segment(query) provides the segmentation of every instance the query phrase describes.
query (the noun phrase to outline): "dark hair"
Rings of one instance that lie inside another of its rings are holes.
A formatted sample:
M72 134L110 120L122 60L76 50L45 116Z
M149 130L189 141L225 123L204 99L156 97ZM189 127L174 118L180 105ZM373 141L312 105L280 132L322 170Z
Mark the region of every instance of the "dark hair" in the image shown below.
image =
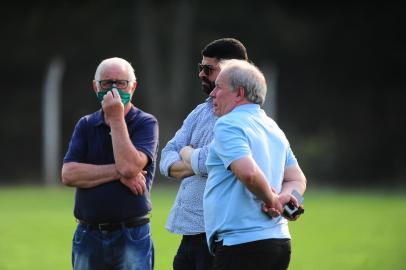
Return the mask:
M222 38L213 41L204 47L201 53L203 56L212 58L223 59L238 59L248 61L248 57L247 52L245 47L239 40L232 38Z

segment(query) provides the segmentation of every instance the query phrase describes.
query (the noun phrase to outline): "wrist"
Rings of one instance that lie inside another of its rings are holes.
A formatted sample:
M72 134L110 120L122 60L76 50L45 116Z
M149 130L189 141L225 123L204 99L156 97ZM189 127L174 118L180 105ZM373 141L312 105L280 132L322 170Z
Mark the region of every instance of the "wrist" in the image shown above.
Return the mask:
M114 118L109 118L109 121L111 129L116 129L123 128L127 125L126 124L124 120L124 118L118 117L112 117Z

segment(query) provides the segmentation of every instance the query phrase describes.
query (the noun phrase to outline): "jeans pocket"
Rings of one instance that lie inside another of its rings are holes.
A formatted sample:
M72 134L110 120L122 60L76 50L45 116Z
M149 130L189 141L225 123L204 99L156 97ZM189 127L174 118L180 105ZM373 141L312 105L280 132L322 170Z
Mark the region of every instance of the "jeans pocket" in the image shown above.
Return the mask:
M84 238L87 233L87 229L83 228L82 226L78 225L74 234L73 239L73 243L76 244L81 244Z
M127 238L131 241L134 242L141 242L145 240L150 238L150 228L149 224L146 224L144 225L132 228L127 228L125 229Z

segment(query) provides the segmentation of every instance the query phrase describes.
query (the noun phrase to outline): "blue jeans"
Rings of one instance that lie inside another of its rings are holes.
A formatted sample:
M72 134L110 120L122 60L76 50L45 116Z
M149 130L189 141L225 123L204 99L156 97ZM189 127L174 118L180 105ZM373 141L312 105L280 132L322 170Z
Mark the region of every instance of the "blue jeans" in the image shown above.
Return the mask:
M149 223L141 226L132 228L123 228L110 232L95 230L90 230L80 225L77 226L73 239L72 256L72 261L73 269L78 270L152 270L154 266L154 249L152 240L150 234L150 228Z

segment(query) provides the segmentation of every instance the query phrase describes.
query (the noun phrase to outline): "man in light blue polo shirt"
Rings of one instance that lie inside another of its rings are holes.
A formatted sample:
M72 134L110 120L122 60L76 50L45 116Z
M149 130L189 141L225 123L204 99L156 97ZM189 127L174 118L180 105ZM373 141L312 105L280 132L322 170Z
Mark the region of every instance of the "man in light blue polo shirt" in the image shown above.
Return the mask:
M263 74L253 65L245 61L229 60L223 62L213 90L210 95L213 99L213 105L216 116L220 117L215 124L213 140L206 163L208 171L208 178L204 195L204 218L208 244L211 252L215 254L213 269L245 269L287 269L290 259L290 236L286 217L280 216L284 205L290 201L297 205L297 201L290 193L295 189L302 195L306 188L306 178L302 172L283 132L278 126L260 107L264 102L266 94L266 83Z
M213 137L213 128L217 118L213 112L213 106L211 98L207 98L205 102L198 105L185 119L182 126L162 150L160 168L162 174L173 179L180 179L180 187L166 224L166 228L171 232L182 235L182 239L173 261L173 270L212 270L213 256L209 253L206 240L203 217L203 195L207 177L206 160L208 152L208 146ZM208 95L214 88L214 83L220 70L218 63L225 59L240 59L248 61L247 49L239 40L232 38L221 38L211 42L204 47L201 53L202 59L198 66L198 75L201 81L202 90Z

